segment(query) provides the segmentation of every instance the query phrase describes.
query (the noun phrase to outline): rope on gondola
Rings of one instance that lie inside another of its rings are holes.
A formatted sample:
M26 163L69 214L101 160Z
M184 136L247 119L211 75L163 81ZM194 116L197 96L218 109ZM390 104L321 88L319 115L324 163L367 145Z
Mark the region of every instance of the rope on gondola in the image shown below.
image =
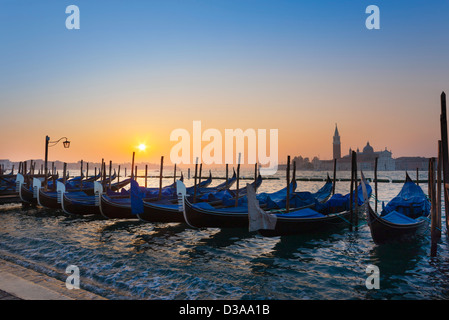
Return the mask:
M338 218L342 219L344 221L349 225L351 225L357 228L361 227L367 224L367 222L362 223L358 225L355 225L348 220L342 216L338 216Z
M280 209L272 209L268 211L269 213L274 214L278 213L281 214L285 213L286 212Z
M427 220L430 224L431 223L431 219L430 219L426 217L419 217L422 218L423 220ZM435 226L435 228L441 232L445 231L441 228L441 230L439 227Z
M373 200L378 202L379 203L383 202L383 201L376 199L375 195L374 194L370 194L372 195L370 196Z

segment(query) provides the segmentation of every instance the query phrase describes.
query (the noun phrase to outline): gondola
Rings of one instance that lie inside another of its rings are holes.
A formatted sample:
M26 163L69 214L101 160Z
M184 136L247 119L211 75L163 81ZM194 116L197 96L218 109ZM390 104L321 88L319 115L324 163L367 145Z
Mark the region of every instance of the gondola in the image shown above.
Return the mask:
M81 181L81 177L71 178L66 184L66 192L75 192L82 191L88 195L95 195L95 181L98 180L98 175ZM100 182L105 186L111 184L111 190L117 190L117 188L122 188L122 184L118 183L111 183L118 177L114 169L114 173L109 177L107 177ZM123 184L126 186L128 183ZM82 188L79 186L82 185ZM79 182L82 181L82 183ZM54 189L56 188L51 188Z
M77 191L65 192L62 184L58 189L61 193L58 200L63 211L69 214L82 215L100 215L99 198L103 191L105 185L97 181L94 184L94 196L83 191ZM106 192L111 196L116 195L120 196L124 193L118 191L130 184L131 179L126 179L119 182L113 183L110 188L107 184L106 187Z
M234 184L237 180L237 178L236 173L234 168L233 172L233 176L226 181L221 184L217 185L215 188L220 191L221 190L230 189Z
M212 187L207 187L210 185L209 180L211 183L212 179L211 172L209 178L206 183L206 185L202 184L203 182L200 183L197 188L197 194L201 194L203 195L207 193L213 192L217 192L225 190L229 190L236 181L237 179L235 169L233 175L233 176L226 181L216 186ZM195 190L194 186L187 188L187 194L193 195Z
M56 186L50 185L45 191L45 188L41 187L39 181L35 181L35 186L38 186L37 199L37 203L41 206L47 208L57 209L61 209L61 200L58 196L58 191L56 190ZM69 180L66 183L63 192L76 193L80 195L84 194L87 196L94 196L95 192L94 183L100 176L98 175L85 180L81 181L81 177L77 177ZM129 180L124 180L119 182L113 183L108 188L113 191L119 190L129 184ZM114 175L104 181L102 185L107 185L116 178L115 172ZM61 183L61 179L56 180ZM79 188L82 184L83 188Z
M290 211L285 213L268 213L261 209L255 201L255 193L253 196L249 189L248 196L252 199L249 203L250 209L250 216L249 231L258 231L262 236L269 237L294 235L309 234L322 232L349 226L351 213L350 206L350 193L346 195L334 194L330 199L323 203L316 202L313 206ZM362 186L366 184L367 194L371 195L371 188L365 180L358 187L358 203L361 207L364 202L362 191Z
M379 245L381 244L397 242L406 242L413 241L423 234L428 227L430 214L431 204L427 197L419 186L414 183L407 173L405 182L397 196L392 199L382 210L379 214L374 211L369 204L366 215L368 223L374 243Z
M229 181L232 183L229 183L227 188L222 186L226 185L223 183L217 186L208 188L198 188L196 197L191 190L195 187L190 187L186 189L186 193L188 197L191 201L198 202L207 202L211 203L216 202L221 203L224 205L229 205L232 201L232 205L236 204L235 203L235 198L238 197L239 199L239 206L243 203L246 192L246 188L239 188L238 193L236 189L230 189L232 185L236 180L235 172L233 176ZM259 172L257 179L251 183L256 189L259 188L263 181L262 177Z
M23 204L39 205L38 197L39 195L39 190L42 185L42 181L44 180L44 176L40 175L33 175L29 174L25 176L19 173L16 176L16 190L18 190L19 197ZM53 189L57 187L55 183L63 178L58 178L58 174L49 176L48 183L49 189ZM77 179L78 177L73 178Z
M200 182L196 187L197 194L204 192L208 189L207 188L212 182L212 176L211 171L209 177L209 178L205 180ZM192 187L187 188L187 194L193 195L195 191L195 186L190 186Z
M131 206L131 195L129 191L124 191L123 193L118 195L116 194L112 195L107 193L102 193L99 197L99 209L102 216L109 219L138 219L137 215L132 213ZM144 188L138 187L141 193L148 197L154 197L158 196L159 192L159 188ZM175 193L174 188L175 183L170 185L163 188L161 192L164 198L168 198L173 197ZM203 185L209 185L212 179L205 180Z
M206 227L219 228L248 228L248 204L246 199L242 199L242 203L235 207L230 206L219 208L213 206L209 203L193 203L186 197L184 200L185 204L184 213L184 219L190 226L200 228ZM317 192L313 194L308 192L309 196L306 200L305 193L302 194L300 199L295 199L295 193L293 187L296 187L296 181L292 181L289 186L291 198L299 201L291 201L298 207L308 207L314 204L317 199L326 199L330 196L332 183L329 179L322 188ZM287 187L271 194L276 196L280 201L281 207L276 208L270 207L274 210L282 210L282 203L285 202ZM269 194L263 197L264 204L268 206L271 198ZM323 196L323 192L328 194ZM243 189L246 193L247 188Z
M41 185L42 181L41 182L42 177L37 178L31 175L27 175L25 182L25 176L19 173L18 173L16 177L16 190L18 190L19 197L23 204L30 205L38 205L37 196L37 188ZM37 187L33 184L38 182ZM55 175L55 180L57 177Z
M179 210L179 206L177 202L172 199L164 199L157 201L143 201L143 212L136 215L141 221L148 222L163 222L167 223L172 222L176 222L183 223L184 221L183 213Z
M129 195L125 195L121 197L116 197L112 198L106 194L100 194L100 204L99 208L102 216L108 219L137 219L136 215L133 215L131 211L130 200Z
M100 171L98 174L90 177L88 177L83 181L92 182L96 181L101 178L102 174ZM114 179L115 179L117 175L115 169L114 170L114 175L113 173Z
M131 196L129 193L112 197L109 195L103 193L100 197L100 212L105 218L114 219L139 219L138 215L132 212L131 200ZM157 199L160 201L167 201L167 199L176 199L176 192L175 183L162 188L162 196L160 200L158 196L159 192L159 188L144 188L138 187L143 195L143 198L148 199ZM201 190L207 190L207 187L212 183L212 176L210 172L209 178L198 184L197 189L197 193ZM194 186L187 188L188 194L194 194Z
M170 198L157 201L158 200L144 199L143 202L143 212L137 214L139 219L146 222L185 222L183 211L179 210L179 205L175 194L175 197ZM215 187L213 187L203 194L197 196L200 200L202 196L206 197L200 201L208 201L205 199L210 199L209 195L215 195L214 200L218 193L223 194L227 190L223 190L223 185L226 189L226 182ZM234 175L228 181L228 189L236 180L236 176L234 171ZM259 175L258 179L252 183L258 187L262 184L262 177ZM193 199L192 195L186 195Z
M15 185L15 183L16 175L14 175L11 173L8 174L0 175L0 187L5 186Z
M103 185L99 182L94 182L94 195L87 195L84 191L72 192L65 192L65 186L61 183L58 184L58 195L62 210L67 214L82 215L100 215L99 202L99 196L103 191ZM130 182L124 179L123 183L128 183Z
M10 174L0 175L0 196L17 195L18 195L18 191L16 189L16 175L12 175L12 173L8 173Z
M10 177L14 177L15 179L14 170L14 165L13 167L9 173L0 173L0 177L5 177L9 176Z
M61 208L64 212L68 214L79 215L101 215L97 196L89 196L82 192L74 192L72 193L63 193L61 201Z
M18 188L19 190L19 196L23 204L26 204L37 205L37 199L38 198L34 197L33 190L33 186L23 183L21 183Z

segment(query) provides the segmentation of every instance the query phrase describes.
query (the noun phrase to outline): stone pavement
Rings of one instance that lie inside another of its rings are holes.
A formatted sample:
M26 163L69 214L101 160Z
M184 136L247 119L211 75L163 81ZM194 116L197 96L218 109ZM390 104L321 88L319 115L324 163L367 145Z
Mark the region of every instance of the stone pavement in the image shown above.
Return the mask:
M0 300L107 300L107 299L87 291L80 289L74 289L70 290L66 288L65 282L58 280L32 270L1 259L0 260Z

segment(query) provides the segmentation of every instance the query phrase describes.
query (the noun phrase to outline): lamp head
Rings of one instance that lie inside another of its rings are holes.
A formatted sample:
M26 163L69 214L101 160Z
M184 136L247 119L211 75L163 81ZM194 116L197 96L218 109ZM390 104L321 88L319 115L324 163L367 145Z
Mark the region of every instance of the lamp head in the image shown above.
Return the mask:
M66 139L63 143L64 148L69 148L70 146L70 141L69 141Z

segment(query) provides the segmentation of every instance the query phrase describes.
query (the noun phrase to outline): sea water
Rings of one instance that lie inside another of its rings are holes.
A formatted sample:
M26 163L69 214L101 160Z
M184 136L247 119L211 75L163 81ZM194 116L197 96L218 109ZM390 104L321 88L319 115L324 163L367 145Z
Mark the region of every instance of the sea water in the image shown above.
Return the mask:
M70 276L64 272L69 265L79 267L81 287L110 299L215 300L282 300L399 299L449 299L448 265L449 258L445 226L440 240L436 257L430 257L430 233L412 244L374 245L364 214L360 219L358 229L351 231L347 228L331 232L308 235L267 238L244 229L193 228L181 223L150 223L128 220L112 220L91 216L84 217L69 215L61 211L41 208L25 208L13 204L0 207L0 257L64 281ZM402 187L402 183L378 183L378 206L394 197ZM270 192L286 187L285 172L280 172L272 179L264 180L258 192ZM369 275L365 272L369 265L377 266L380 272L379 289L368 289L365 282ZM317 191L325 181L298 181L297 191ZM297 178L326 178L327 172L297 171ZM379 172L379 179L405 179L405 172ZM254 173L250 169L241 171L240 188L251 182ZM349 191L349 181L336 181L336 192L344 194ZM337 172L337 179L349 178L350 172ZM159 179L148 179L148 186L159 186ZM211 175L224 177L224 170L213 170ZM193 185L193 181L184 174L186 186ZM211 186L224 182L218 179L213 181ZM365 172L368 179L373 177L373 172ZM164 185L170 184L173 179L164 179ZM427 194L427 183L421 183L423 189ZM420 179L428 179L425 171ZM143 177L138 182L143 185ZM375 199L370 199L373 206ZM443 227L445 219L443 211Z

